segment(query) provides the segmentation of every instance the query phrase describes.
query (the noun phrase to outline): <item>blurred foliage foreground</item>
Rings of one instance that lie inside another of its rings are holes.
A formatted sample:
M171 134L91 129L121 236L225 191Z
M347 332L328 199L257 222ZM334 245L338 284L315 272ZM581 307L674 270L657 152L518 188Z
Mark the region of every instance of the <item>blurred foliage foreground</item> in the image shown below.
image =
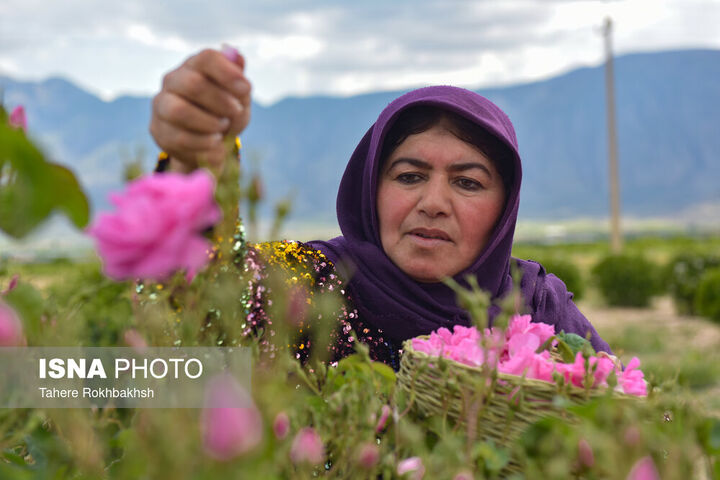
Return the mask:
M118 346L146 344L161 346L247 345L255 350L251 407L212 413L198 409L0 409L0 479L128 478L189 479L262 478L399 478L462 479L501 478L511 458L523 467L513 478L720 478L720 421L695 400L691 386L668 373L653 375L648 398L631 402L620 400L611 394L596 396L581 404L568 403L559 392L556 402L565 412L530 424L517 442L505 447L474 437L472 423L453 422L446 413L425 418L415 413L413 393L397 388L395 374L389 367L371 361L364 345L356 344L357 353L330 366L322 348L316 348L302 366L285 346L296 333L286 298L273 298L272 311L276 326L274 355L262 355L255 338L238 334L244 320L237 266L233 263L234 208L226 209L225 219L215 230L215 260L188 285L181 272L163 284L144 284L142 296L131 281L117 282L104 277L96 262L74 264L60 260L50 265L21 265L7 259L0 267L1 301L11 306L22 320L23 336L29 346ZM2 179L3 214L2 219L20 237L54 208L78 211L56 199L54 191L43 188L22 162L42 162L35 151L4 146L1 159L4 176L13 168L10 180L23 178L24 185ZM216 196L221 205L236 205L242 200L237 193L238 172L221 175ZM334 310L338 299L331 296L313 301L317 315ZM0 121L4 142L30 143L25 135L13 133ZM24 225L22 216L8 214L40 205L30 217L33 225ZM316 325L311 333L316 344L323 344L322 332L335 325ZM651 337L660 351L674 339ZM45 175L68 175L39 164ZM269 279L281 285L287 278ZM82 211L74 217L82 224Z

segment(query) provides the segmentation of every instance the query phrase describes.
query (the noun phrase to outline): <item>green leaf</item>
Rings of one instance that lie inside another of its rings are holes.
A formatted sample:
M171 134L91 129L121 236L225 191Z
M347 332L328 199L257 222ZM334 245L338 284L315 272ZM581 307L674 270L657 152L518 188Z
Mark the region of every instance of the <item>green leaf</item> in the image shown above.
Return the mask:
M23 328L29 336L34 337L40 332L42 316L44 312L44 300L40 292L27 282L19 282L16 287L5 295L4 300L14 308L20 316Z
M385 364L380 362L372 362L371 366L374 372L379 374L387 383L392 384L396 383L396 377L395 373L392 368Z
M9 127L5 122L0 122L0 229L16 238L23 238L41 223L56 209L66 214L75 225L80 228L86 225L89 219L89 205L86 197L72 172L66 168L56 164L46 162L43 154L26 136L21 130Z
M475 446L474 453L476 457L482 459L486 470L490 473L497 473L505 467L509 461L509 454L507 450L497 446L491 441L481 442Z
M10 480L29 480L33 478L37 478L33 472L26 470L21 470L16 466L9 464L5 464L2 462L0 462L0 478Z
M360 365L365 364L365 359L359 354L356 353L343 358L339 361L337 366L337 370L341 372L350 370Z
M554 336L549 337L543 344L539 346L535 352L539 354L540 353L544 351L549 350L551 349L552 345L557 339L557 335L552 335Z
M720 419L714 418L708 418L700 425L699 432L700 441L711 455L716 455L720 454Z
M558 340L557 349L561 356L564 363L574 363L575 354L573 352L571 347L564 341L560 339Z
M716 454L720 453L720 419L714 418L709 420L711 423L711 427L709 435L709 445Z
M581 351L585 345L590 343L589 341L582 337L573 333L566 333L562 330L557 336L559 340L564 342L571 350L573 354L573 361L576 354Z
M13 464L20 466L26 466L26 463L22 456L19 455L9 451L4 451L3 454L4 459Z
M80 229L86 226L89 221L90 210L87 198L82 190L80 185L73 173L65 167L57 164L48 163L48 172L52 180L54 189L53 192L54 196L53 201L54 205L64 213L73 223L76 227Z

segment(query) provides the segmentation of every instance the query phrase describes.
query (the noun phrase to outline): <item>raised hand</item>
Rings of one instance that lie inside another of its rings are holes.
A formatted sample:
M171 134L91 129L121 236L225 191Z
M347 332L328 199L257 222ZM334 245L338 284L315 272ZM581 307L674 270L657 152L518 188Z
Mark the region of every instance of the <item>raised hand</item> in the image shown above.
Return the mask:
M206 165L214 169L220 168L228 153L222 139L228 135L236 136L249 124L251 101L251 84L244 75L245 59L232 47L223 47L223 51L206 49L190 57L176 69L164 76L161 91L153 98L150 132L156 142L171 158L171 170L188 172L200 165Z

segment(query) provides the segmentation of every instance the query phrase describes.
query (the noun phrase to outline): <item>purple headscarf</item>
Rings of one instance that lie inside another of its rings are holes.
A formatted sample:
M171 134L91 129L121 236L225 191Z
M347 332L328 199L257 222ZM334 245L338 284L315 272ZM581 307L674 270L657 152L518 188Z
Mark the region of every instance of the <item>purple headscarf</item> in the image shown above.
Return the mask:
M381 155L384 138L400 112L409 107L421 105L438 107L459 114L498 138L511 152L513 178L508 190L505 208L486 246L472 265L454 277L462 284L466 275L474 275L482 288L498 299L513 289L513 282L510 273L510 257L518 210L522 171L515 132L507 115L487 99L471 91L451 86L434 86L411 91L390 103L360 141L349 161L340 185L337 201L337 214L342 236L326 241L310 242L335 263L341 273L350 278L348 289L363 320L382 330L386 336L398 341L429 333L437 328L471 324L467 312L457 306L454 292L442 283L421 283L414 280L397 267L383 251L380 240L376 201ZM518 261L523 278L521 284L522 294L535 320L555 325L557 331L563 330L584 336L590 330L591 340L596 350L611 351L575 306L563 283L553 275L547 275L540 265L534 262Z

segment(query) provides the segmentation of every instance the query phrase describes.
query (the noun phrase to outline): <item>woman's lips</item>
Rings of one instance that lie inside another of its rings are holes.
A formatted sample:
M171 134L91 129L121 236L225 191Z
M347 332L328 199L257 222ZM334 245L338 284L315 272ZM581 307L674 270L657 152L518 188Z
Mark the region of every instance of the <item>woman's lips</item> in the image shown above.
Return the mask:
M418 228L410 231L408 235L417 243L424 246L431 246L449 242L451 242L450 236L444 230L434 229Z

